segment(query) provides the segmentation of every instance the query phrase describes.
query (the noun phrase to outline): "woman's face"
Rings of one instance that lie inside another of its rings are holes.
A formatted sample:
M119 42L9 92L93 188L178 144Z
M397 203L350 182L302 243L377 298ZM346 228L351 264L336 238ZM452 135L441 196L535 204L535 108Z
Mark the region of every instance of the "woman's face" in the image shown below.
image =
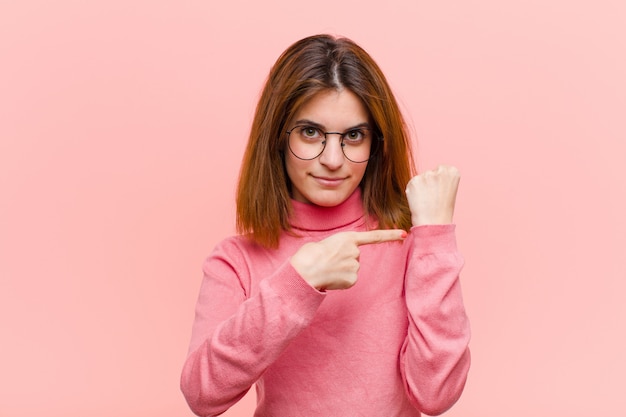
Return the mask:
M367 166L367 162L356 163L349 160L344 156L341 145L341 137L337 134L329 134L323 151L319 157L309 160L298 159L287 147L285 151L285 158L286 170L292 185L292 199L305 203L328 207L339 205L347 199L359 185L364 175ZM325 132L345 132L359 126L368 125L370 117L366 107L356 95L347 89L339 90L326 90L316 94L303 105L296 114L292 123L287 127L290 131L295 125L307 125L316 127Z

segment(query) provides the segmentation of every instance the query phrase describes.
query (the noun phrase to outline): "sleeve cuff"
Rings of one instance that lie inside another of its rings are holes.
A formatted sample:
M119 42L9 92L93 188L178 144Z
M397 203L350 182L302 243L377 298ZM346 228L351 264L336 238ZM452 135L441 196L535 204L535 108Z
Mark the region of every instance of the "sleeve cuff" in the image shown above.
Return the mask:
M419 256L437 253L449 253L458 251L455 232L456 224L447 224L445 225L429 225L413 226L410 231L409 237L413 252Z

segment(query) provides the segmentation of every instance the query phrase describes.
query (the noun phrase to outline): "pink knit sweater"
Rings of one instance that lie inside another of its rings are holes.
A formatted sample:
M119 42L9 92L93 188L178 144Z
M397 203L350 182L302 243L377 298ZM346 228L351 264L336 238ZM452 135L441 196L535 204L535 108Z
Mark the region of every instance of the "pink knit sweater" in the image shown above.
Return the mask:
M368 230L358 189L345 203L331 209L294 202L293 227L298 236L282 235L278 250L265 249L241 237L232 237L220 243L203 265L204 275L197 304L189 353L182 373L181 388L191 409L200 416L214 416L222 413L244 396L255 382L258 401L255 416L292 417L331 416L419 416L421 412L432 415L440 414L453 405L462 393L470 364L469 344L470 330L462 299L459 276L463 261L457 250L453 225L414 227L405 241L361 246L360 269L356 285L348 290L320 292L308 285L290 265L289 258L304 242L317 241L340 231Z

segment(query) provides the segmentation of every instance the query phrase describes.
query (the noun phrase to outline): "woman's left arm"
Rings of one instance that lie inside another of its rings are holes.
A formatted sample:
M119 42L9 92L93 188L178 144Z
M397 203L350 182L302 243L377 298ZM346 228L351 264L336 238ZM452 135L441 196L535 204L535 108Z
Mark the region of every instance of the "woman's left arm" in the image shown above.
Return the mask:
M470 365L469 341L470 337L470 328L463 302L459 277L463 264L463 259L457 248L452 218L459 179L458 171L452 167L440 166L437 170L428 172L413 178L407 187L407 195L412 214L413 227L405 244L409 244L405 286L409 323L408 334L401 352L401 371L409 398L420 411L430 415L438 415L450 408L459 398L465 385Z

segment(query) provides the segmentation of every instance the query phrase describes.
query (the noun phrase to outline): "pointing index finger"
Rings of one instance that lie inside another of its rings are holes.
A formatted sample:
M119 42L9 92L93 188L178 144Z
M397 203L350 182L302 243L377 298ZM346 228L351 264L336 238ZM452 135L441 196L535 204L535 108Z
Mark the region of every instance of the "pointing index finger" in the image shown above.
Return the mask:
M361 245L374 244L392 241L399 241L404 240L407 236L407 232L401 229L391 229L387 230L374 230L362 232L354 232L354 241L356 245Z

